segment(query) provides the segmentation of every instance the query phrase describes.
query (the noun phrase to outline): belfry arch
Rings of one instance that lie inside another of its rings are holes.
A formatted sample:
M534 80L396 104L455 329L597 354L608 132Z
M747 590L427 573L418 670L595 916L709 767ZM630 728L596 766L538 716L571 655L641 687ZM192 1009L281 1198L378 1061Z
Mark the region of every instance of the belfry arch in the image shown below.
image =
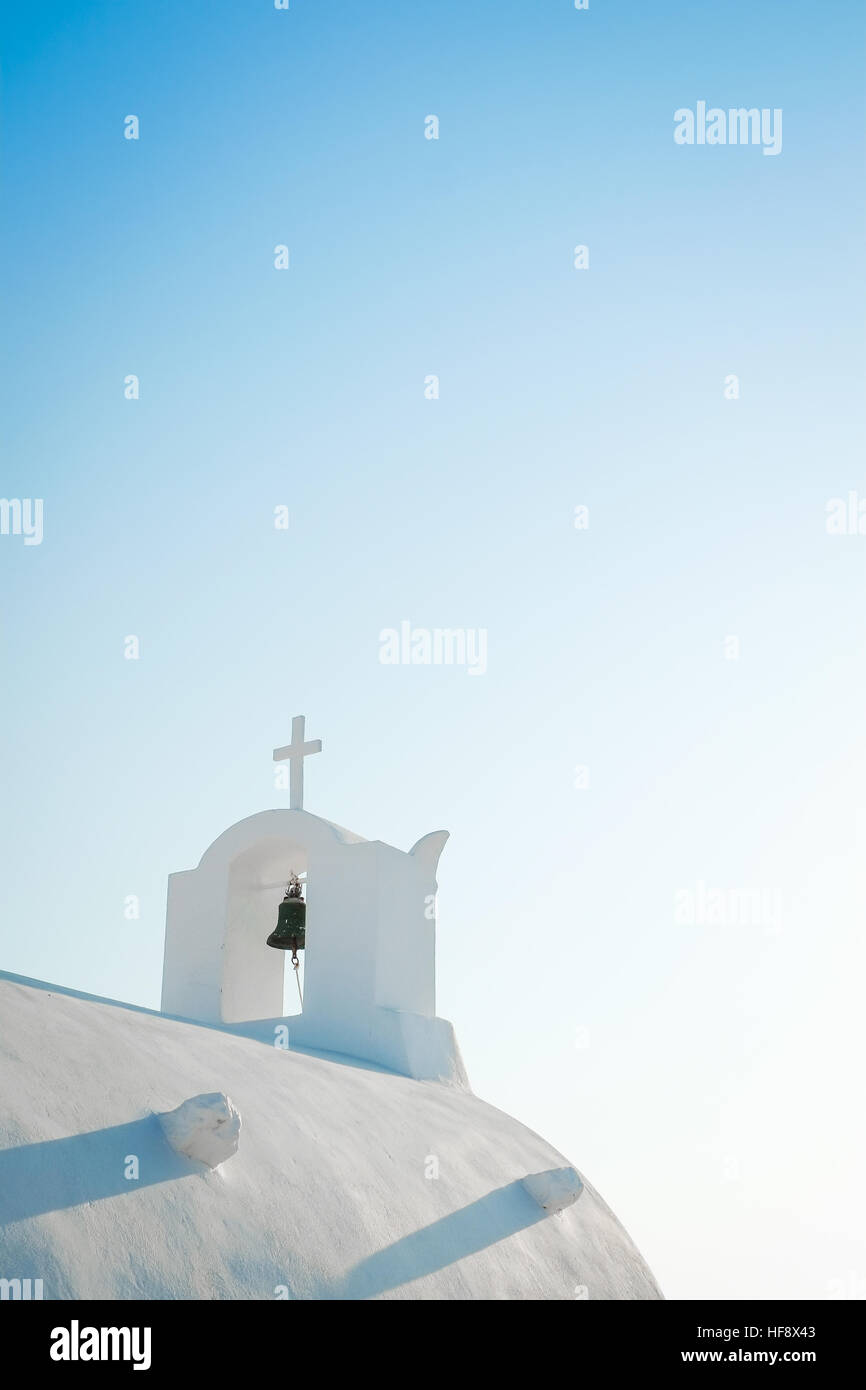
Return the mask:
M465 1082L450 1023L435 1017L435 922L431 906L435 901L437 864L448 834L441 830L425 836L407 853L379 841L370 841L300 808L263 811L232 826L213 842L196 868L169 876L162 1000L162 1012L218 1025L283 1019L284 953L267 947L290 871L306 873L308 889L303 1013L285 1018L291 1046L345 1053L414 1075Z
M339 862L339 850L369 843L347 831L304 810L278 810L259 813L232 826L210 845L196 869L170 875L169 884L162 1010L224 1023L279 1017L283 1014L284 959L266 945L290 871L307 874L307 884L317 881L317 867L324 883L334 874L343 882L354 879L350 865ZM309 925L314 925L317 914L315 902L311 903ZM324 892L325 903L334 895Z

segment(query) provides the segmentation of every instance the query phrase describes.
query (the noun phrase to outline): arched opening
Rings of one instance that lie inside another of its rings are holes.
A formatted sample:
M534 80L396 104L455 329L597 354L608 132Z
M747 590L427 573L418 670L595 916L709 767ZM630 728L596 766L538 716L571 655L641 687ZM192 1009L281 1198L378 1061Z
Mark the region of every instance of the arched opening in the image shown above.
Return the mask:
M226 924L222 955L221 1016L225 1023L300 1014L301 1006L289 952L275 950L265 943L276 925L278 911L291 871L301 878L306 898L310 876L308 851L296 841L281 837L270 837L260 841L234 858L229 867ZM304 952L300 952L300 984L304 984Z

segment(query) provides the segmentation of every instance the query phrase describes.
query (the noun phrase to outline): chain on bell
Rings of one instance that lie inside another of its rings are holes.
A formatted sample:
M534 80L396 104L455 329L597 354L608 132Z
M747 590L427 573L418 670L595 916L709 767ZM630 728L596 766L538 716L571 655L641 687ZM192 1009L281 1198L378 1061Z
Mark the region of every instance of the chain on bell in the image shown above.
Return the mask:
M302 895L302 885L297 875L292 872L283 901L279 904L277 926L267 939L267 945L273 948L283 950L291 950L294 959L298 950L305 948L305 926L306 904Z

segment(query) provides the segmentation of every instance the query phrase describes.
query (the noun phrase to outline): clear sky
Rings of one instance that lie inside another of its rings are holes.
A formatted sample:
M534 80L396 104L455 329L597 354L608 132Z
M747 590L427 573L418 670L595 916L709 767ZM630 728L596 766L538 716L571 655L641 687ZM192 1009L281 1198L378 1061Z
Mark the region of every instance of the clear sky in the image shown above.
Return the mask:
M866 491L862 451L864 7L856 0L734 0L721 4L466 0L312 0L187 3L51 0L3 9L0 24L0 188L3 210L2 496L44 500L43 543L0 534L3 768L1 968L157 1007L167 873L191 866L226 825L289 796L274 787L271 753L300 711L325 751L307 764L307 809L404 848L439 826L453 832L440 864L438 1011L454 1021L476 1092L538 1129L582 1169L626 1224L670 1297L848 1297L865 1275L861 1110L866 741L862 716L866 534L827 534L827 501ZM675 144L674 111L698 104L783 110L783 149ZM487 632L487 668L381 664L379 633L401 624ZM742 922L732 904L751 892L759 905ZM574 269L574 246L589 247L589 269ZM128 895L140 897L140 920L123 917ZM139 117L139 140L123 138L126 116Z

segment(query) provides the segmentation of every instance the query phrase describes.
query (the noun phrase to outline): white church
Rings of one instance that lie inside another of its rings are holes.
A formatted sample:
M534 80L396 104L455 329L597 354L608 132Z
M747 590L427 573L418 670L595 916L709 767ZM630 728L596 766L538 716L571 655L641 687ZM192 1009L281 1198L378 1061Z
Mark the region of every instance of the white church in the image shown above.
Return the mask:
M294 718L291 743L273 754L290 766L290 808L263 811L233 825L207 848L197 866L169 877L161 1012L156 1012L0 972L0 1289L4 1296L68 1300L660 1299L662 1293L635 1246L598 1194L565 1157L529 1129L472 1094L451 1024L435 1015L435 908L438 864L449 833L435 830L406 851L358 835L303 809L303 760L322 748ZM296 977L295 1012L283 1012L286 969Z

